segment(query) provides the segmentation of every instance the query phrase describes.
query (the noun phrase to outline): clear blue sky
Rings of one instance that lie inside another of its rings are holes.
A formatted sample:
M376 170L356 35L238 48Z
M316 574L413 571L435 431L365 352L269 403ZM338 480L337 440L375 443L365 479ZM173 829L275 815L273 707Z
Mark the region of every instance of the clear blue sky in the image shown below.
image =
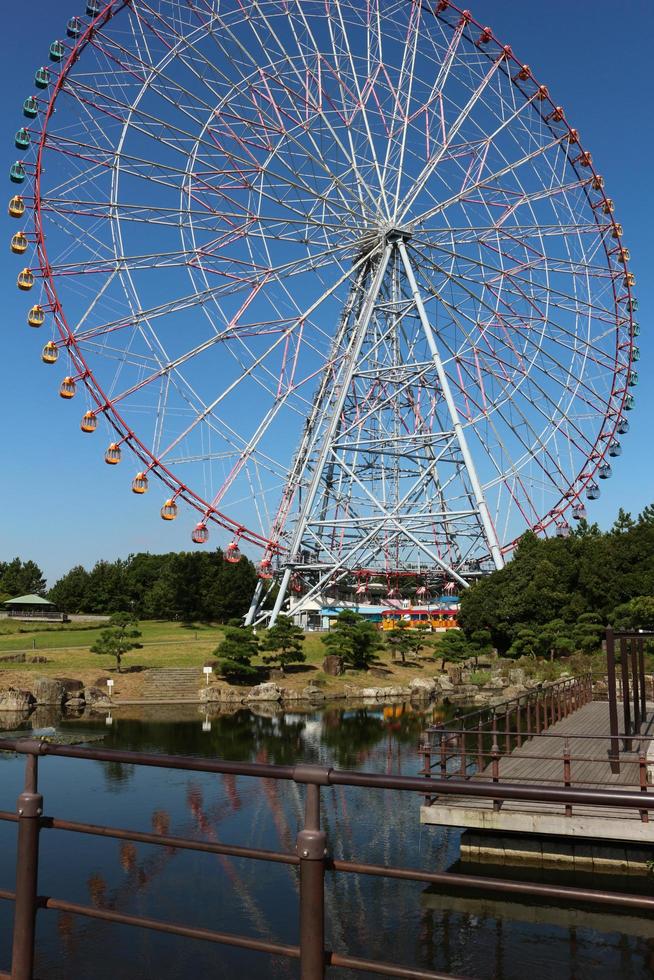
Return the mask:
M621 506L635 513L654 500L654 376L650 337L654 294L651 270L654 228L654 179L652 175L654 81L650 40L654 37L654 7L649 0L590 0L517 3L513 0L471 0L470 10L529 65L579 131L615 203L637 279L641 356L636 410L630 415L631 431L623 440L623 455L589 515L606 527ZM190 547L189 532L194 518L188 512L172 525L164 525L157 512L162 493L155 490L144 502L128 492L133 466L108 467L101 461L104 444L80 434L78 409L56 396L61 372L40 364L41 335L25 326L25 313L30 301L14 287L21 260L9 253L9 240L19 225L7 217L4 224L6 241L0 265L4 290L2 377L0 392L3 473L0 518L0 560L18 555L38 561L51 583L74 563L91 564L100 557L111 559L139 550L163 551ZM13 146L13 134L22 123L21 101L33 91L33 71L47 60L47 47L54 38L64 36L66 20L75 12L84 13L82 1L34 0L29 6L29 24L22 17L19 44L5 44L0 92L4 138L5 199L12 194L7 171L18 155ZM4 11L7 28L14 20Z

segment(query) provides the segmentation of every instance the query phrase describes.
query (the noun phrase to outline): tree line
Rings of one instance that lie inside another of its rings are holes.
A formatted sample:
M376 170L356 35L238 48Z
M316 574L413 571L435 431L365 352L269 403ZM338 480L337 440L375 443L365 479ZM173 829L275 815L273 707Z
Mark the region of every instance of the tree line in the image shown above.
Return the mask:
M61 610L70 613L108 614L127 612L140 619L178 619L186 622L199 621L224 622L244 615L248 608L257 580L255 566L244 555L238 563L227 562L222 550L207 552L187 552L159 554L140 553L114 561L99 561L89 570L80 565L75 566L57 580L48 592L42 570L32 561L22 561L17 558L10 562L0 563L0 601L30 593L46 596Z
M489 645L510 656L560 654L597 649L607 624L622 629L654 629L654 506L647 506L636 519L621 509L611 529L605 532L583 520L568 537L539 538L530 532L522 536L511 561L503 568L476 583L462 595L459 620L464 636L448 639L448 644L465 643L482 648Z

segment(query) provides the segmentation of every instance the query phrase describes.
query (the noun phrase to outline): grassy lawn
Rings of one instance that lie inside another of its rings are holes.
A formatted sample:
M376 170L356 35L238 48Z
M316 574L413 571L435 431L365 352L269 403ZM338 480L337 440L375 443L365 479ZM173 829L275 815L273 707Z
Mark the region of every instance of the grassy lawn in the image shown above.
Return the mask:
M0 656L17 652L48 657L47 664L30 664L0 663L0 688L10 685L28 686L31 676L48 674L81 677L88 683L94 683L98 675L115 669L115 661L111 656L94 654L89 649L103 627L73 623L63 626L37 627L33 629L31 624L0 622ZM178 622L162 621L140 621L142 647L126 655L123 660L124 669L137 666L148 668L175 667L199 667L211 659L222 635L222 627L209 624L184 625ZM416 666L392 664L390 652L382 649L377 657L388 669L388 677L378 679L365 672L348 672L346 677L337 679L327 677L320 669L323 659L329 651L322 641L323 634L309 632L305 637L304 648L306 664L290 671L285 682L300 687L305 686L312 678L321 681L329 687L347 682L365 686L388 683L406 683L416 672ZM418 669L430 674L435 672L436 660L429 664L423 662ZM138 684L136 674L123 675L123 685Z
M5 622L0 633L0 656L18 652L48 656L49 664L23 664L20 669L42 672L51 670L109 668L112 664L112 658L91 653L89 649L99 635L104 625L90 628L73 623L60 627L42 627L32 630L30 625ZM138 664L148 667L165 666L188 666L201 665L213 652L222 634L220 627L204 624L194 624L191 628L177 622L157 621L144 621L139 624L143 648L125 657L125 665ZM11 663L0 663L0 670L16 669Z

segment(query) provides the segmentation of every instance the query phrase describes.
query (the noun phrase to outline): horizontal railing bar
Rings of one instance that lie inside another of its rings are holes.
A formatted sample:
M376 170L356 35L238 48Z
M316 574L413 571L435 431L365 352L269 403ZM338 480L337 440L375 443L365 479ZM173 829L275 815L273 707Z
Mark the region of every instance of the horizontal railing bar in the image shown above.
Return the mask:
M42 818L42 826L46 828L81 833L90 835L164 846L182 850L191 850L293 865L298 865L301 859L295 854L271 851L205 841L198 841L193 839L135 831L57 819L46 816Z
M9 811L0 811L0 821L18 822L18 817L17 813Z
M261 763L218 761L196 757L131 752L120 750L92 749L60 745L29 739L18 739L14 740L0 740L0 750L14 751L20 754L31 754L40 756L51 755L97 761L120 762L151 767L214 773L293 780L295 767Z
M0 900L15 901L15 893L5 890L0 890Z
M558 755L517 755L513 752L500 752L496 753L486 752L478 752L473 745L468 751L452 752L443 761L448 762L455 760L468 759L486 758L490 761L497 758L498 762L509 759L513 762L563 762L563 753ZM608 757L604 760L581 755L571 755L566 757L571 762L592 762L600 766L606 765ZM640 766L638 759L619 760L625 766ZM440 759L430 765L432 769L439 769Z
M461 975L457 976L453 974L437 972L421 969L403 967L393 964L383 963L331 952L326 953L326 963L331 966L346 968L379 974L385 976L404 978L408 980L466 980Z
M414 791L424 794L432 792L438 795L454 795L509 800L509 799L542 802L556 802L586 805L600 805L642 809L654 809L654 793L651 798L639 791L607 789L589 790L561 787L537 788L515 783L505 783L499 788L481 781L477 783L459 779L432 779L374 774L332 769L329 773L328 783L333 785Z
M316 765L281 766L261 763L239 763L190 757L162 756L115 750L103 750L64 746L31 740L0 740L0 750L16 751L23 754L51 755L98 761L124 762L130 764L196 771L289 780L313 785L338 785L415 792L470 796L494 799L557 802L586 805L603 805L642 809L654 809L654 801L638 791L607 789L596 791L562 787L536 788L516 783L505 783L500 787L454 779L427 779L423 777L396 776L335 769Z
M462 715L457 716L456 720L461 721L481 715L487 712L492 713L506 705L513 705L518 703L545 693L555 692L560 688L567 688L577 684L587 682L593 675L589 672L588 674L580 675L549 683L545 682L548 685L532 689L522 694L498 703L494 705L486 705Z
M546 730L538 732L534 731L528 732L526 728L519 731L502 728L497 730L497 736L503 738L507 736L520 736L525 740L535 738L581 739L609 741L613 738L628 739L633 742L654 740L654 735L644 735L634 732L628 735L620 732L615 737L609 734L603 735L595 735L571 732L565 733L557 733ZM454 735L475 735L480 733L480 728L456 729L447 727L447 722L440 726L431 726L424 730L429 734L441 734L447 737ZM492 735L492 728L487 730L482 727L481 734Z
M38 907L56 910L91 918L144 928L154 931L223 944L291 958L300 958L300 946L284 945L196 927L185 926L140 916L135 916L117 912L108 909L94 908L47 896L38 896Z
M526 882L447 872L423 872L417 869L393 868L332 859L329 866L336 871L341 872L410 880L472 890L492 891L527 896L537 896L550 899L560 899L604 905L619 906L651 913L654 909L654 896L648 896L566 886L550 885L533 882Z

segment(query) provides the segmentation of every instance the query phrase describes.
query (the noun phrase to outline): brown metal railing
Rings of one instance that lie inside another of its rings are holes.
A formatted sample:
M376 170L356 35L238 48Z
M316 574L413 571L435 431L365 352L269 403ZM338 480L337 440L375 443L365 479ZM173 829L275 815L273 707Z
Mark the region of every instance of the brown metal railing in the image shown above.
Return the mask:
M492 737L493 744L503 737L507 755L513 747L520 747L524 740L544 733L554 724L567 717L579 708L593 700L592 674L582 675L539 686L513 698L463 714L457 714L448 722L430 726L425 730L420 748L423 758L423 770L427 773L438 767L442 779L452 774L448 766L451 744L455 737L462 745L461 758L466 759L466 746L477 745L479 753L486 737ZM467 766L462 764L461 777L467 775ZM437 761L433 761L435 754L439 755Z
M241 948L299 960L301 980L323 980L327 965L413 980L439 980L453 975L338 953L325 947L325 877L327 872L379 876L445 887L487 892L492 890L519 897L526 895L563 903L583 902L654 913L654 897L466 875L382 866L330 859L327 839L320 822L321 787L335 785L423 794L426 790L434 794L560 803L571 807L600 805L652 810L654 797L627 790L596 790L513 784L476 784L460 779L444 780L354 772L313 765L281 766L55 745L27 739L0 740L0 748L26 755L25 787L18 799L16 813L0 811L0 820L18 823L15 893L0 890L0 899L15 903L11 974L0 974L0 980L32 980L35 952L35 923L38 910L48 909ZM70 832L291 865L299 869L299 942L293 946L133 915L113 909L82 905L38 893L39 845L43 830ZM44 800L38 789L38 758L47 755L171 769L291 781L305 787L304 824L297 836L295 853L278 852L64 820L43 814Z

